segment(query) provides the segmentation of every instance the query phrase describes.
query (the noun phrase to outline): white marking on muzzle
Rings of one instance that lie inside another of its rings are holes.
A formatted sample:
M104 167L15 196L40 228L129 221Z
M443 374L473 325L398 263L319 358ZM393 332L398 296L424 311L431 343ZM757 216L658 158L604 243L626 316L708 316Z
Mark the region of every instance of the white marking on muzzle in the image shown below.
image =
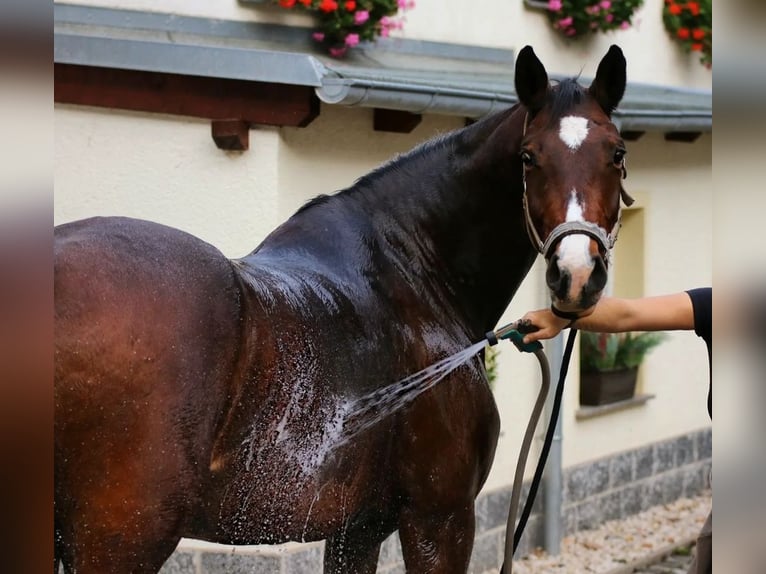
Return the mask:
M589 279L594 266L594 262L589 249L591 237L580 233L565 236L561 239L557 251L559 257L558 264L561 271L566 271L571 275L570 296L577 296ZM584 221L584 206L580 204L574 187L571 191L566 216L566 221Z
M567 116L561 119L559 135L561 140L573 151L578 150L588 135L589 131L587 118L576 116Z

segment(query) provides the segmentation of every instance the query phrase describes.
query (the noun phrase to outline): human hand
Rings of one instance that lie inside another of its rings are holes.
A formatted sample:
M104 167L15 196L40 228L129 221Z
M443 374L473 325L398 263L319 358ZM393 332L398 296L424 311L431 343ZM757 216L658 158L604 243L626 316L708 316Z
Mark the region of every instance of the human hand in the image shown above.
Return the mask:
M525 344L540 340L553 338L562 330L570 325L571 321L557 316L549 309L541 309L539 310L527 312L518 322L518 330L522 333L526 333L523 340Z

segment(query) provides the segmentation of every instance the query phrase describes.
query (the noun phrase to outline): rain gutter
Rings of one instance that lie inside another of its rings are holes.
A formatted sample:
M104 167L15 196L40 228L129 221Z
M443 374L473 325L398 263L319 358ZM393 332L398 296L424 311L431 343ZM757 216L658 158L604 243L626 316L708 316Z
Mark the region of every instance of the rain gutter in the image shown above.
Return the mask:
M393 109L421 114L432 113L477 118L518 103L515 93L504 93L448 87L436 87L414 83L388 81L360 78L326 77L322 78L322 86L315 89L320 100L328 104ZM650 109L631 108L627 106L614 111L613 118L621 130L642 131L689 131L712 132L712 110L665 110L654 107Z

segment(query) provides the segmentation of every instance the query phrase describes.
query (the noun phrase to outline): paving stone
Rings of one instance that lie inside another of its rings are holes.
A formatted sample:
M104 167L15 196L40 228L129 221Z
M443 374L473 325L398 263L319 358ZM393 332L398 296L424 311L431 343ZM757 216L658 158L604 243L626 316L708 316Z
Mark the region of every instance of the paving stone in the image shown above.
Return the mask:
M643 509L644 485L640 484L636 484L627 487L620 490L620 509L622 517L627 517L638 513Z
M251 555L239 554L235 553L203 552L201 556L202 573L207 574L230 574L233 572L246 572L249 574L274 574L281 571L280 559L275 556Z
M505 488L503 489L490 492L480 498L476 504L476 530L477 534L502 526L506 524L510 505L511 493L511 488Z
M286 554L283 558L283 570L284 574L301 574L309 572L321 572L323 567L324 551L323 546L317 546Z
M640 480L648 477L652 475L654 471L654 450L652 446L648 446L635 450L635 457L636 461L635 468L635 479Z
M712 458L712 432L709 430L702 431L697 434L697 454L698 460L704 460Z
M703 465L698 464L694 465L688 465L683 471L683 495L689 497L699 494L705 488L705 479L703 476Z
M495 533L488 533L478 537L475 539L471 559L468 572L482 572L489 569L497 567L499 559L502 554L502 543L499 535L496 531Z
M687 435L677 438L675 441L675 466L678 467L693 463L696 459L696 454L695 437L692 435Z
M566 481L568 489L567 492L568 497L566 502L571 503L578 502L595 495L599 494L607 489L609 484L609 463L606 459L591 464L583 465L576 467L569 472Z
M577 531L581 530L592 529L600 525L603 521L602 509L596 500L588 500L577 505Z
M633 481L635 476L636 453L633 451L617 455L609 461L610 486L613 488L621 487Z
M612 491L596 498L596 502L600 507L603 521L614 520L622 517L621 496L620 491Z
M190 552L186 552L176 551L169 557L160 570L158 574L196 574L197 571L194 562L194 554Z
M395 532L382 543L378 561L379 567L388 567L397 563L402 562L403 564L403 559L398 532Z
M675 452L675 441L670 441L657 444L654 445L654 461L653 474L659 474L673 468L674 466Z

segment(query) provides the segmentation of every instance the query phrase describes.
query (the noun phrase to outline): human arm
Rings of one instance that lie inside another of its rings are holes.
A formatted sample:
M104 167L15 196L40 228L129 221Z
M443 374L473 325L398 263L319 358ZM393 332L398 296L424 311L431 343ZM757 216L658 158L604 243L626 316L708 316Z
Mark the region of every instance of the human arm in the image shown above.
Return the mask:
M606 297L602 297L586 316L579 318L570 325L570 321L556 316L548 308L526 313L521 321L537 327L537 331L525 335L524 343L555 337L560 331L569 326L586 331L601 332L653 331L670 330L694 330L694 313L691 299L685 291L673 294L633 299Z

